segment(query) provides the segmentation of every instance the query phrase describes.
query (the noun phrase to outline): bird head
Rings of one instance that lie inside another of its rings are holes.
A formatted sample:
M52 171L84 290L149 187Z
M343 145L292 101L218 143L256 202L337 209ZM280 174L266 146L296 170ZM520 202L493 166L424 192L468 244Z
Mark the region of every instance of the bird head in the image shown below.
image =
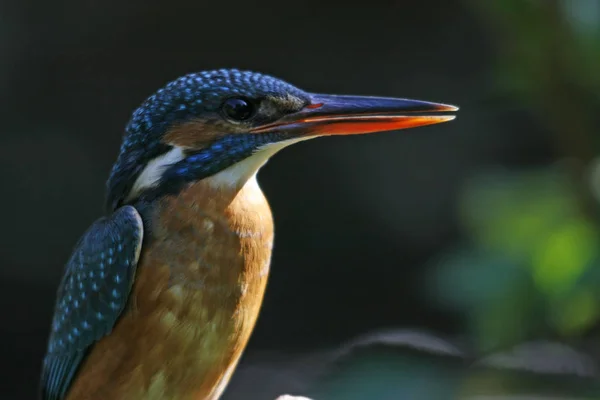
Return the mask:
M452 120L454 116L421 114L458 110L453 106L414 100L376 97L327 95L308 93L274 77L257 73L232 69L208 71L186 75L169 83L147 99L134 113L126 128L119 155L108 181L107 208L111 211L124 204L146 197L175 192L187 184L211 177L220 176L213 184L240 187L277 151L296 142L320 136L359 134L416 127Z

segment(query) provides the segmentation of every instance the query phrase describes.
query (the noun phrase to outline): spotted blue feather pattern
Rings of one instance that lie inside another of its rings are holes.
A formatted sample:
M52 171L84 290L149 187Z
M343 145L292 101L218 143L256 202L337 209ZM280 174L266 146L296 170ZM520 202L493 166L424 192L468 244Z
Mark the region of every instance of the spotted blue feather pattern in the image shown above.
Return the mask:
M143 231L142 221L137 211L132 206L126 206L117 210L112 216L100 219L92 225L79 241L68 263L58 291L48 348L43 364L41 392L43 400L59 400L64 398L79 367L89 349L94 343L110 333L126 305L133 281L142 241Z
M147 99L134 113L127 127L121 153L125 152L141 144L150 144L149 137L163 133L166 127L177 121L185 120L205 112L216 111L220 108L224 97L251 97L280 96L284 94L291 94L303 99L306 95L303 91L285 82L270 76L248 71L241 71L233 69L222 69L189 74L181 77L169 83Z

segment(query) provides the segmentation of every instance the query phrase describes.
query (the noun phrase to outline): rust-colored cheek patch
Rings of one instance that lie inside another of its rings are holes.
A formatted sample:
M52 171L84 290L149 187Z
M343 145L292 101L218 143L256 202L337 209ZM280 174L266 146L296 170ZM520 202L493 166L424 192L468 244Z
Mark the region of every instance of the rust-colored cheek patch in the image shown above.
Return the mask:
M169 129L164 136L162 141L166 144L178 146L191 149L200 149L205 147L211 142L232 132L231 128L226 127L225 123L218 121L198 119L175 125Z

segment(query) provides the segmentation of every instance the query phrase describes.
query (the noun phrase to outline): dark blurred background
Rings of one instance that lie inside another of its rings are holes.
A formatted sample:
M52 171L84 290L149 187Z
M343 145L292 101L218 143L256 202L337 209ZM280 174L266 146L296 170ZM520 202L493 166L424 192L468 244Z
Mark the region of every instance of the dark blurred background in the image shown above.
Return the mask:
M0 280L2 363L8 370L0 381L1 399L33 399L50 324L55 293L65 262L79 236L102 212L105 181L118 150L124 126L133 110L158 87L187 72L232 66L272 74L312 92L407 97L460 105L459 117L451 123L412 130L357 137L327 138L297 144L279 154L260 172L259 181L273 208L277 233L270 280L261 316L238 375L244 377L256 362L266 366L273 357L283 360L338 347L365 333L415 326L444 336L459 337L478 353L501 349L527 340L548 339L571 343L592 342L600 313L600 284L598 204L600 197L600 73L600 2L596 0L395 1L327 2L149 0L59 1L0 1L0 179L1 183ZM237 376L227 396L253 392ZM277 376L282 392L287 390L285 377Z

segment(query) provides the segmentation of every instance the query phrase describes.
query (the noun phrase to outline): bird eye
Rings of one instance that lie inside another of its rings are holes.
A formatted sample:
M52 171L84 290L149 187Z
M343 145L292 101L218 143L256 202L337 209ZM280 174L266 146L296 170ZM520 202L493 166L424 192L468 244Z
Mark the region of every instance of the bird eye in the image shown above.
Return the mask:
M255 108L253 104L249 101L245 99L239 98L230 98L225 101L222 106L223 113L229 118L236 121L243 121L248 119L252 117L255 112Z

